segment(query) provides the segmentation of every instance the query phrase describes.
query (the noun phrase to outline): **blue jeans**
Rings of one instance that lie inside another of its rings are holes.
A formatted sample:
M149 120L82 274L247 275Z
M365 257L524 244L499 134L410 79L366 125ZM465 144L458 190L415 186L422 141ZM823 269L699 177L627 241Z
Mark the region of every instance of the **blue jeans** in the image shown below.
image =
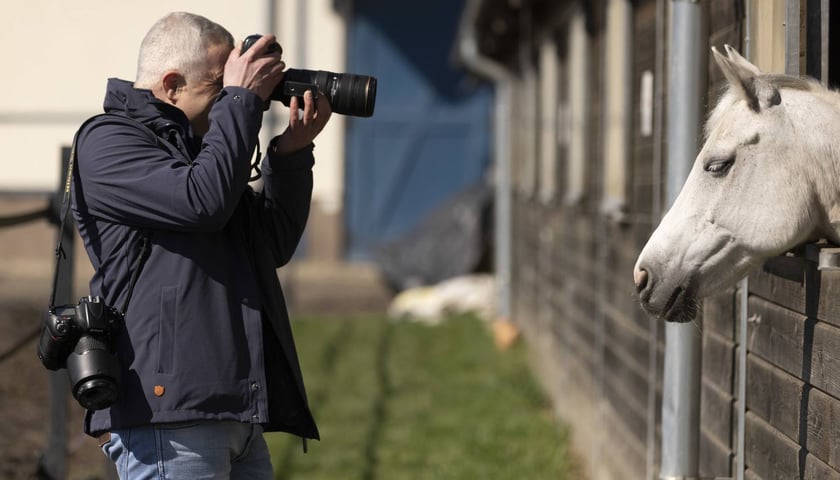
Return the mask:
M161 424L132 428L113 430L108 441L102 445L102 450L115 463L120 480L236 479L274 479L269 451L263 437L261 425L228 421L196 421L170 424Z

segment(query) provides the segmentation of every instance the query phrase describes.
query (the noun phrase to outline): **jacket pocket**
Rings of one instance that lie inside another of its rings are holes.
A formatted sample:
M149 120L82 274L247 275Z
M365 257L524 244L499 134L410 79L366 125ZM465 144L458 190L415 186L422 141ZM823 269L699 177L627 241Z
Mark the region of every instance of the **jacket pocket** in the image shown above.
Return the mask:
M158 360L157 373L171 373L173 370L176 334L176 321L178 312L177 303L177 298L178 286L167 286L162 288L159 321L158 346Z

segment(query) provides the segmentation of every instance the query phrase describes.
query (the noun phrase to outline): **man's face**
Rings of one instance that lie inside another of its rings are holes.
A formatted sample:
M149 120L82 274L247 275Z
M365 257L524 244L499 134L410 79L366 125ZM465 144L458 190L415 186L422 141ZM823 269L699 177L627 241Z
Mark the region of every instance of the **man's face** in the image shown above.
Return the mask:
M231 50L229 46L222 44L215 44L208 49L208 65L204 73L186 81L186 85L182 87L177 105L187 116L196 135L203 136L209 129L209 113L212 106L222 89L223 81L224 67Z

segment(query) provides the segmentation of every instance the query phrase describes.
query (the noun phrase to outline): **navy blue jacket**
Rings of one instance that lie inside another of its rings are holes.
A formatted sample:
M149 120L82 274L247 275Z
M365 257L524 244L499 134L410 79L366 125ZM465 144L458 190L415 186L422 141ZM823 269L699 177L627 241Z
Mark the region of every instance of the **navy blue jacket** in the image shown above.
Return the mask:
M122 370L120 398L111 408L88 413L84 431L93 435L115 428L203 419L222 419L263 424L266 431L287 431L306 438L318 438L317 428L309 410L286 307L275 269L289 261L305 228L311 198L313 157L311 146L286 157L267 156L262 162L263 188L257 193L249 186L250 160L255 149L265 103L249 89L226 87L210 111L210 130L200 139L194 136L184 112L155 98L149 90L135 89L130 82L109 79L103 114L81 129L77 142L77 163L72 190L74 216L95 272L90 283L91 294L102 296L109 305L121 308L126 298L133 265L141 254L142 238L147 238L151 248L137 281L127 309L124 330L117 335L116 346Z

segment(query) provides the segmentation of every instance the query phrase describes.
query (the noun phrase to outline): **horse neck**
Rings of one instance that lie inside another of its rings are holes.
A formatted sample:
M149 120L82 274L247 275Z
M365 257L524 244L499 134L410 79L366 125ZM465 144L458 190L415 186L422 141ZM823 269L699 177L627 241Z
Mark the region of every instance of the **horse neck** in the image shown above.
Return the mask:
M800 123L800 127L795 129L802 140L802 153L806 158L808 167L818 200L823 210L823 224L819 230L833 242L840 245L840 93L827 90L812 93L811 104L806 104L807 108L799 109L801 116L790 119L796 123Z
M812 188L816 203L821 211L812 218L820 218L817 236L824 236L834 243L840 244L840 93L821 89L813 91L789 91L782 94L783 99L787 94L797 105L789 105L787 109L791 124L791 142L800 146L799 151L794 153L802 156L800 164L804 175L808 180L806 186ZM800 141L793 141L794 136Z

